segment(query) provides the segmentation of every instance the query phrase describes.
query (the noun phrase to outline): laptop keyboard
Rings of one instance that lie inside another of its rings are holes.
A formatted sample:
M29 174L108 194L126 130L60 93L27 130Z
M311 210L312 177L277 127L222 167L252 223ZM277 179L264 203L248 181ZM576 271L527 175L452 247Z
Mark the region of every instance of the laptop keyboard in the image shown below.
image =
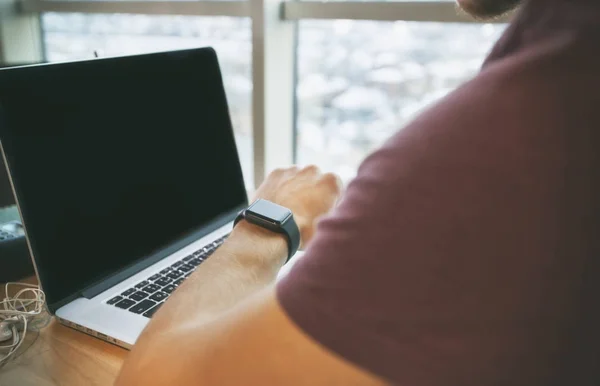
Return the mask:
M228 235L226 235L174 263L161 271L146 278L120 294L106 301L107 304L138 314L151 318L178 286L205 260L224 242Z

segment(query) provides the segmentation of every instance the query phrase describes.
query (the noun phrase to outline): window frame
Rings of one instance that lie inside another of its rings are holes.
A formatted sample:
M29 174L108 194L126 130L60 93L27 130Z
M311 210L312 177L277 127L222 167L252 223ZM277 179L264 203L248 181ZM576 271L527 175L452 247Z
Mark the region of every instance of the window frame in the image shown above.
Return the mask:
M458 11L454 1L328 1L232 0L168 1L24 0L13 0L0 30L0 60L8 64L42 60L44 53L40 23L40 14L45 12L116 13L131 14L247 17L251 19L252 49L252 124L254 185L258 186L269 172L278 167L289 165L295 161L295 120L296 50L298 21L305 19L348 19L352 20L475 23L479 22ZM494 23L506 23L511 16L506 16L490 21ZM32 39L34 49L25 50L19 47L31 47Z

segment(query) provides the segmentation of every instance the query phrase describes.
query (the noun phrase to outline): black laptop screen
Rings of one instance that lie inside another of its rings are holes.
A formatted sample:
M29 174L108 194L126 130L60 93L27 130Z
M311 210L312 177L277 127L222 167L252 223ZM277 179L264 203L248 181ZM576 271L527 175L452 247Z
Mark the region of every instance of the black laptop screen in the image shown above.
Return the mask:
M201 229L220 215L244 205L247 200L217 59L212 49L193 50L6 70L0 71L0 138L6 154L40 277L50 305L154 253L195 230Z

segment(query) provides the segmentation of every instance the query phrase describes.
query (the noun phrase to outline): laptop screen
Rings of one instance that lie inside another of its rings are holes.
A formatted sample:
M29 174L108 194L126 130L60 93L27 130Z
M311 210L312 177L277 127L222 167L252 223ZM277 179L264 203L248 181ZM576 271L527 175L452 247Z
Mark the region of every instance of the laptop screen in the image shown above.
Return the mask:
M0 71L0 137L8 162L38 271L50 305L156 252L209 223L225 213L245 205L247 199L216 55L211 48L12 69Z

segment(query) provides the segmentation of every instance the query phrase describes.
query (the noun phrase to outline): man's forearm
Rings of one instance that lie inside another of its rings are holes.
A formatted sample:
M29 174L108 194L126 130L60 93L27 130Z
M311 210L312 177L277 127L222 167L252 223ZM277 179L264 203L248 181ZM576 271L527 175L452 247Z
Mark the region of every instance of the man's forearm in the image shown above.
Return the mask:
M159 312L157 312L139 340L151 340L154 331L158 330L162 331L175 329L190 322L197 325L208 322L250 295L274 282L280 267L284 263L287 256L287 245L284 237L242 221L233 231L227 241L178 288Z
M165 354L165 347L171 339L179 339L190 332L201 333L203 327L246 298L273 283L281 266L285 262L288 252L286 239L282 236L249 224L244 221L235 228L226 242L184 282L155 315L138 340L130 358L125 367L131 367L130 371L123 371L130 376L138 371L140 366L155 362L160 366L161 356ZM125 382L133 381L128 378Z

